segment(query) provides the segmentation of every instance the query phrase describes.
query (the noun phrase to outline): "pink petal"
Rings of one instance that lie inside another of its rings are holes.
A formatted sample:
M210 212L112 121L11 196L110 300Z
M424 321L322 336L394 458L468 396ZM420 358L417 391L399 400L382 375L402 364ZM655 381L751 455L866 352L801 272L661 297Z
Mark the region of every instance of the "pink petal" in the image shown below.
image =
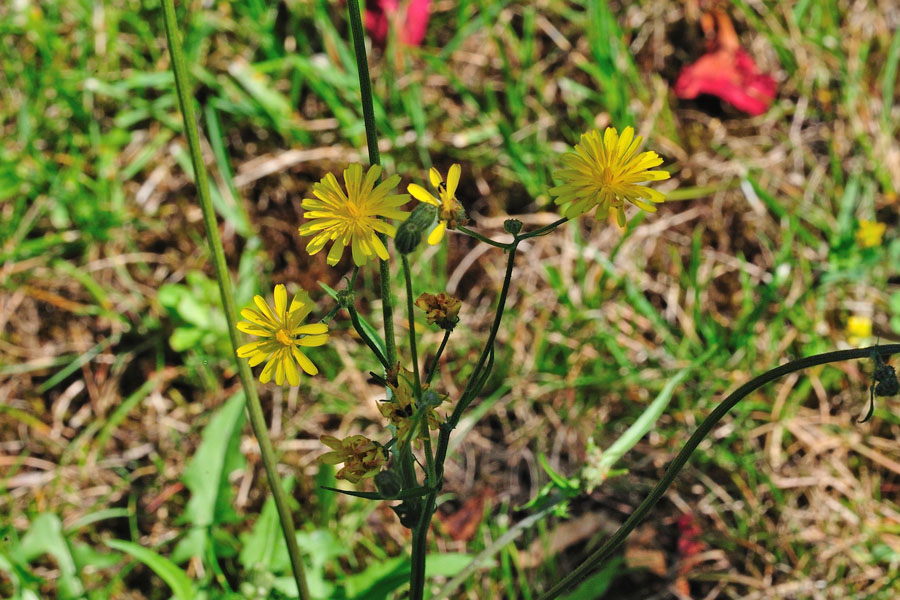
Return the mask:
M708 30L717 24L717 36L707 53L702 56L694 63L683 68L675 84L674 91L677 97L687 99L694 98L701 94L708 94L717 96L740 110L753 115L763 114L773 102L777 91L776 81L769 75L762 73L747 52L741 48L730 20L724 12L716 11L705 15L704 29Z
M743 49L738 48L733 52L721 50L705 54L693 64L683 68L674 87L674 91L677 97L687 99L694 98L701 94L709 94L719 97L740 110L753 115L763 114L775 99L776 84L773 78L767 74L761 74L755 64Z
M400 37L403 42L409 45L417 46L421 44L425 36L429 20L431 0L409 0L407 7L405 27Z
M398 38L401 43L417 46L421 44L425 36L429 19L431 0L408 0L402 3L397 0L366 0L365 25L375 43L382 45L386 42L390 27L399 27ZM405 15L400 16L401 6L405 6Z

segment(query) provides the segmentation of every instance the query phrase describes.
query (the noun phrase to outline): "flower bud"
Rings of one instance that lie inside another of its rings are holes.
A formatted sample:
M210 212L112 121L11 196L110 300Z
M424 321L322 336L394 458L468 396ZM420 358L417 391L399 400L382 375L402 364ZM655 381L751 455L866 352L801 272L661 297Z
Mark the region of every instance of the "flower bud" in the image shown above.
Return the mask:
M421 232L432 225L437 216L438 210L436 206L425 203L421 203L415 207L410 215L403 224L408 224L417 228Z
M516 219L507 219L504 223L504 230L508 233L513 235L517 235L521 231L523 224L520 220Z
M402 485L399 475L390 470L380 472L373 478L377 489L380 494L388 498L393 498L397 496L402 489Z
M338 305L342 308L346 308L353 305L354 301L355 295L353 291L349 289L344 289L337 292L337 299Z
M420 230L413 226L407 225L408 221L400 225L394 238L394 245L398 252L405 255L411 253L418 245L421 239L422 235Z
M437 209L433 205L422 203L417 206L406 220L398 228L394 240L395 249L402 254L409 254L416 248L421 240L422 234L433 222L437 214Z

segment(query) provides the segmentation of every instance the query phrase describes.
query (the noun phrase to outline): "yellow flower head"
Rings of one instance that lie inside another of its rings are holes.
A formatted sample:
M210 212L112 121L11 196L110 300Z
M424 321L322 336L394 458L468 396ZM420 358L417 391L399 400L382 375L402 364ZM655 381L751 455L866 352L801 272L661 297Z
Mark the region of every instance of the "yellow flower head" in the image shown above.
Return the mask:
M355 484L362 479L376 475L387 460L386 452L383 446L361 435L353 435L341 440L329 435L320 436L320 440L333 450L319 457L320 462L333 465L344 462L343 466L335 476Z
M392 392L392 400L381 402L378 406L380 412L393 425L397 428L397 435L399 439L405 439L416 420L413 418L417 412L413 383L413 374L409 371L404 370L397 378L397 384L387 382ZM430 430L438 429L440 425L440 417L433 406L429 405L425 409L425 416ZM422 384L423 398L428 388L428 384ZM448 398L444 394L436 396L442 402ZM417 438L424 437L421 430Z
M238 323L236 328L245 333L264 338L244 345L236 350L239 357L248 358L251 367L268 360L260 375L260 381L265 384L274 377L277 384L282 385L286 379L291 386L299 385L299 373L297 365L309 375L317 375L318 369L299 348L320 346L328 340L328 329L326 323L304 324L301 323L314 307L305 291L296 294L288 309L285 285L279 284L274 288L274 311L260 295L254 297L255 309L249 306L242 309L241 314L246 320Z
M438 294L422 293L415 302L415 306L425 312L429 324L438 324L439 327L446 330L454 328L458 320L458 316L461 306L461 300L443 292Z
M633 127L626 127L620 137L615 128L606 128L602 137L597 129L582 135L574 150L562 156L563 169L558 172L558 178L564 183L550 189L550 194L556 197L555 203L561 206L565 217L574 218L583 214L596 206L595 219L600 220L612 210L616 211L619 225L625 227L624 203L629 202L646 211L655 212L657 208L644 200L654 203L664 202L664 194L641 184L648 182L668 179L670 175L664 171L651 169L662 164L662 160L655 152L649 151L636 154L643 138L634 136Z
M868 248L877 246L881 244L883 235L886 230L886 224L874 221L860 220L858 229L856 232L856 239L859 245L864 248Z
M454 229L465 221L465 213L461 204L455 196L461 173L461 168L459 164L452 164L448 171L446 184L436 168L432 167L429 172L430 183L438 192L438 199L424 188L416 184L409 184L407 190L413 197L422 202L438 207L438 223L432 230L427 239L428 244L433 245L437 244L442 240L445 229Z
M383 233L393 237L397 228L379 218L404 219L409 213L398 208L408 201L407 194L391 194L400 180L400 175L392 175L376 186L382 168L376 165L371 167L363 178L363 167L358 164L352 164L343 172L346 194L333 174L329 173L312 187L315 198L304 199L300 205L306 210L304 217L310 220L298 228L301 236L313 235L306 249L311 256L317 253L330 241L334 242L327 256L327 264L335 265L340 259L346 246L350 245L355 265L362 266L375 257L385 260L389 257L387 250L376 234Z
M853 315L848 318L846 330L848 342L853 346L859 346L866 342L868 338L872 337L873 325L871 319L866 316Z

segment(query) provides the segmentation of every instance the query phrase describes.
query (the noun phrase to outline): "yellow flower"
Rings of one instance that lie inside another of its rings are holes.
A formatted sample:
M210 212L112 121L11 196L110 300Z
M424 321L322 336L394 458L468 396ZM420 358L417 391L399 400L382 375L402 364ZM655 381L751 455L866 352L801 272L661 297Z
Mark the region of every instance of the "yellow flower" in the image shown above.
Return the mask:
M599 220L605 217L610 210L616 210L619 225L625 227L624 203L628 202L650 212L655 212L657 208L643 199L656 203L664 202L664 194L640 184L650 181L667 180L670 175L664 171L651 169L662 164L662 160L655 152L649 151L636 154L643 138L634 136L633 127L626 127L620 137L615 128L606 128L602 137L597 129L582 135L574 150L562 156L563 169L557 175L563 183L549 190L566 217L573 218L584 214L596 206L595 219Z
M362 435L353 435L341 440L329 435L324 435L319 439L333 450L319 457L320 462L333 465L344 462L344 466L339 470L335 477L357 484L361 479L376 475L387 460L386 453L383 447Z
M393 425L397 428L397 439L405 439L416 420L412 418L416 413L416 404L413 383L413 375L409 370L399 374L396 384L387 382L392 392L392 400L381 402L378 406L380 412ZM425 416L429 428L433 430L438 429L440 425L440 418L434 407L429 405L425 410ZM428 388L428 384L422 384L423 398ZM437 399L443 402L447 397L443 395L437 395ZM424 434L420 430L416 438L423 438Z
M285 285L279 284L274 288L274 311L261 296L257 295L253 298L258 311L248 306L241 310L241 314L247 321L238 322L237 327L241 332L265 338L242 346L237 350L238 357L249 358L250 367L255 366L268 359L260 375L260 381L265 384L274 377L277 384L282 385L286 379L291 386L299 385L298 365L309 375L317 375L318 369L299 348L320 346L328 340L328 329L326 323L301 324L313 307L306 291L296 294L288 309Z
M465 213L461 204L455 196L461 173L461 168L459 164L452 164L448 171L446 184L436 168L432 167L429 172L430 181L433 187L437 189L439 198L435 198L432 194L422 187L416 184L409 184L407 190L413 197L422 202L438 207L438 223L432 230L427 239L428 244L435 245L441 241L446 229L454 229L465 221Z
M429 324L437 324L443 329L448 330L452 330L458 321L458 314L461 307L461 300L443 292L438 294L422 293L415 302L415 306L425 312Z
M375 187L382 168L376 165L371 167L363 179L363 167L358 164L352 164L343 172L346 194L333 174L329 173L312 187L315 198L304 199L300 205L306 210L304 217L310 220L298 228L301 236L313 235L305 250L311 255L319 253L329 241L334 242L327 256L327 264L335 265L340 259L346 246L351 246L354 264L361 267L375 257L385 260L389 257L387 250L376 234L381 233L394 237L397 228L379 217L399 219L405 218L409 213L398 208L408 201L407 194L390 194L400 181L400 175L393 175Z
M881 244L883 235L886 230L886 224L874 221L860 220L858 229L856 232L856 239L860 246L864 248L868 248L877 246Z
M873 325L871 319L866 316L861 316L853 315L848 318L846 330L848 342L854 346L862 345L872 335Z

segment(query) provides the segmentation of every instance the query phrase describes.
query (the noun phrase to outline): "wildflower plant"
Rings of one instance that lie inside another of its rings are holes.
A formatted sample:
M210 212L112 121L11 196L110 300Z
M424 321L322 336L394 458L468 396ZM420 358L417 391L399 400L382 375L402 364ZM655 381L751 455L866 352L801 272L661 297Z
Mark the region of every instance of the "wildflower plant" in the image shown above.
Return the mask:
M335 266L349 245L354 266L346 288L336 293L337 304L319 320L310 319L316 306L304 290L297 293L289 305L286 285L275 285L272 306L261 295L241 311L244 321L238 322L201 156L184 61L177 36L172 0L163 0L167 34L204 217L254 434L258 438L301 599L310 598L294 529L250 369L262 364L260 383L299 385L301 372L313 377L318 372L309 352L329 341L328 321L340 310L346 310L357 334L372 353L372 373L384 387L384 398L378 405L384 429L373 439L357 434L342 439L324 434L321 463L342 465L336 476L364 489L334 491L374 500L389 501L401 524L411 530L409 598L420 600L425 596L425 562L429 529L443 485L451 438L467 408L476 400L491 374L495 358L494 343L500 327L520 244L547 233L594 210L597 221L614 212L619 226L626 226L629 206L652 213L666 197L649 184L670 178L661 157L652 151L640 151L642 140L631 127L586 132L572 151L559 158L557 185L548 191L564 215L549 225L526 231L521 221L509 218L504 225L509 241L496 241L466 227L466 215L455 194L465 171L460 164L452 164L444 178L437 169L430 169L428 181L436 196L421 182L412 182L406 189L418 203L408 212L402 208L411 198L394 192L401 179L399 173L383 177L375 131L373 106L358 2L347 3L358 68L371 167L351 163L342 173L343 184L331 172L313 186L311 196L302 201L305 221L299 225L299 236L310 237L305 250L312 256L329 246L327 264ZM451 398L434 381L450 338L466 311L461 301L438 289L414 298L410 260L423 243L440 244L449 229L500 249L506 256L505 273L487 338L458 394ZM880 385L872 388L872 395L897 393L896 376L883 360L900 349L896 344L883 347L843 350L792 361L751 380L726 398L693 434L653 490L616 533L564 579L550 588L542 598L553 599L608 558L664 493L689 457L722 416L750 392L787 373L838 360L874 356ZM384 328L381 334L364 325L356 309L356 282L360 269L374 268L377 262ZM419 313L445 333L428 369L418 355L416 317ZM395 338L391 264L398 262L402 271L408 338L399 344ZM556 477L567 497L580 491L577 478ZM646 430L634 429L632 445ZM241 340L237 331L256 337L251 341Z

